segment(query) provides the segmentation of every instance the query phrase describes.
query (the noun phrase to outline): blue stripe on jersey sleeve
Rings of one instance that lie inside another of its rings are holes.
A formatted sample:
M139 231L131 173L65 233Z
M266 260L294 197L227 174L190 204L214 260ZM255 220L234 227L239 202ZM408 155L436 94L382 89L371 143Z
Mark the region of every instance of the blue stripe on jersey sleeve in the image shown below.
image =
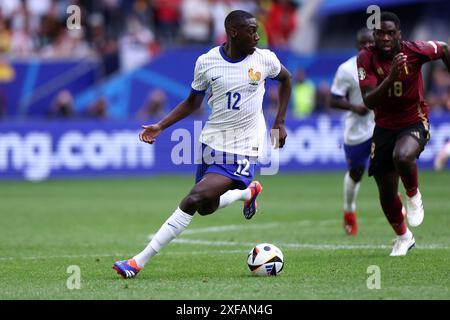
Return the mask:
M269 79L273 80L277 80L278 82L279 78L279 77L281 73L281 68L280 71L278 75L272 78Z
M204 95L206 91L207 90L201 90L201 91L193 89L192 87L191 89L191 93L197 95Z
M333 98L342 99L340 98L345 98L345 96L340 95L333 93L331 93L331 95Z

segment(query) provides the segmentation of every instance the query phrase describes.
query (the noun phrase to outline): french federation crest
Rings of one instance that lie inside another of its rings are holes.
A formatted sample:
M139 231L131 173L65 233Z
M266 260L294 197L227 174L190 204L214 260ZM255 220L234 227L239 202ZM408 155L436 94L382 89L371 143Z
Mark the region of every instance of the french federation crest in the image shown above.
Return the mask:
M250 83L248 84L254 85L258 85L260 80L261 80L261 72L257 71L258 72L254 72L253 68L250 68L248 71L248 75L250 79Z

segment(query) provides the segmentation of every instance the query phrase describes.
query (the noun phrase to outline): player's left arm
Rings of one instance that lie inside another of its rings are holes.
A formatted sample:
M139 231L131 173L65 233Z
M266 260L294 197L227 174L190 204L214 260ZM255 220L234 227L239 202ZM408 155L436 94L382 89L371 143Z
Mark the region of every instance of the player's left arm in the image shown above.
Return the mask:
M279 74L276 78L280 83L278 92L279 98L279 104L277 114L272 128L271 135L272 139L275 143L275 147L283 148L287 135L284 125L289 101L292 89L292 79L291 75L287 69L281 64L281 70ZM277 139L274 141L276 137Z
M439 43L442 49L442 60L446 66L449 73L450 73L450 49L448 44L444 42L439 41Z

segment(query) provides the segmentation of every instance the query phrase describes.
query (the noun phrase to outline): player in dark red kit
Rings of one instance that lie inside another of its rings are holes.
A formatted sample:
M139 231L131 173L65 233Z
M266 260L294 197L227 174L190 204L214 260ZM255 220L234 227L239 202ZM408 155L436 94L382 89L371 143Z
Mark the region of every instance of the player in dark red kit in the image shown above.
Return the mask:
M400 20L394 13L382 11L380 28L374 30L375 46L368 47L360 51L357 62L359 81L364 103L369 109L373 109L375 114L375 126L371 151L369 174L374 176L378 187L381 206L389 222L397 235L390 256L403 256L416 244L413 235L407 227L402 210L402 205L398 192L399 177L401 179L406 191L406 203L407 219L410 226L418 226L423 222L424 212L421 196L418 187L418 174L416 161L430 138L428 118L428 107L424 100L421 70L422 65L431 60L442 59L450 73L450 53L448 44L437 41L405 41L401 40Z

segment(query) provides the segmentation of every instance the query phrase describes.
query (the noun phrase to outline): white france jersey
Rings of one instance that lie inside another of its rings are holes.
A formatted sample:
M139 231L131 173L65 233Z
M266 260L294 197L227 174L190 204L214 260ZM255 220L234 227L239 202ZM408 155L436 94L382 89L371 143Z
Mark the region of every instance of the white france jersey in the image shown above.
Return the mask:
M340 65L335 75L331 89L332 94L347 98L350 103L354 105L364 105L360 89L357 71L357 57L355 56ZM372 137L375 124L373 111L368 112L366 115L362 116L350 111L348 111L345 116L344 143L348 145L356 145L366 141Z
M191 86L193 90L202 92L210 88L211 92L208 98L208 102L212 109L211 113L201 133L200 141L214 149L225 152L255 157L261 156L266 137L266 126L262 108L263 99L265 91L265 79L277 77L281 70L281 63L273 52L265 49L256 49L253 54L234 60L226 56L222 46L214 48L199 57L196 61L194 79Z

